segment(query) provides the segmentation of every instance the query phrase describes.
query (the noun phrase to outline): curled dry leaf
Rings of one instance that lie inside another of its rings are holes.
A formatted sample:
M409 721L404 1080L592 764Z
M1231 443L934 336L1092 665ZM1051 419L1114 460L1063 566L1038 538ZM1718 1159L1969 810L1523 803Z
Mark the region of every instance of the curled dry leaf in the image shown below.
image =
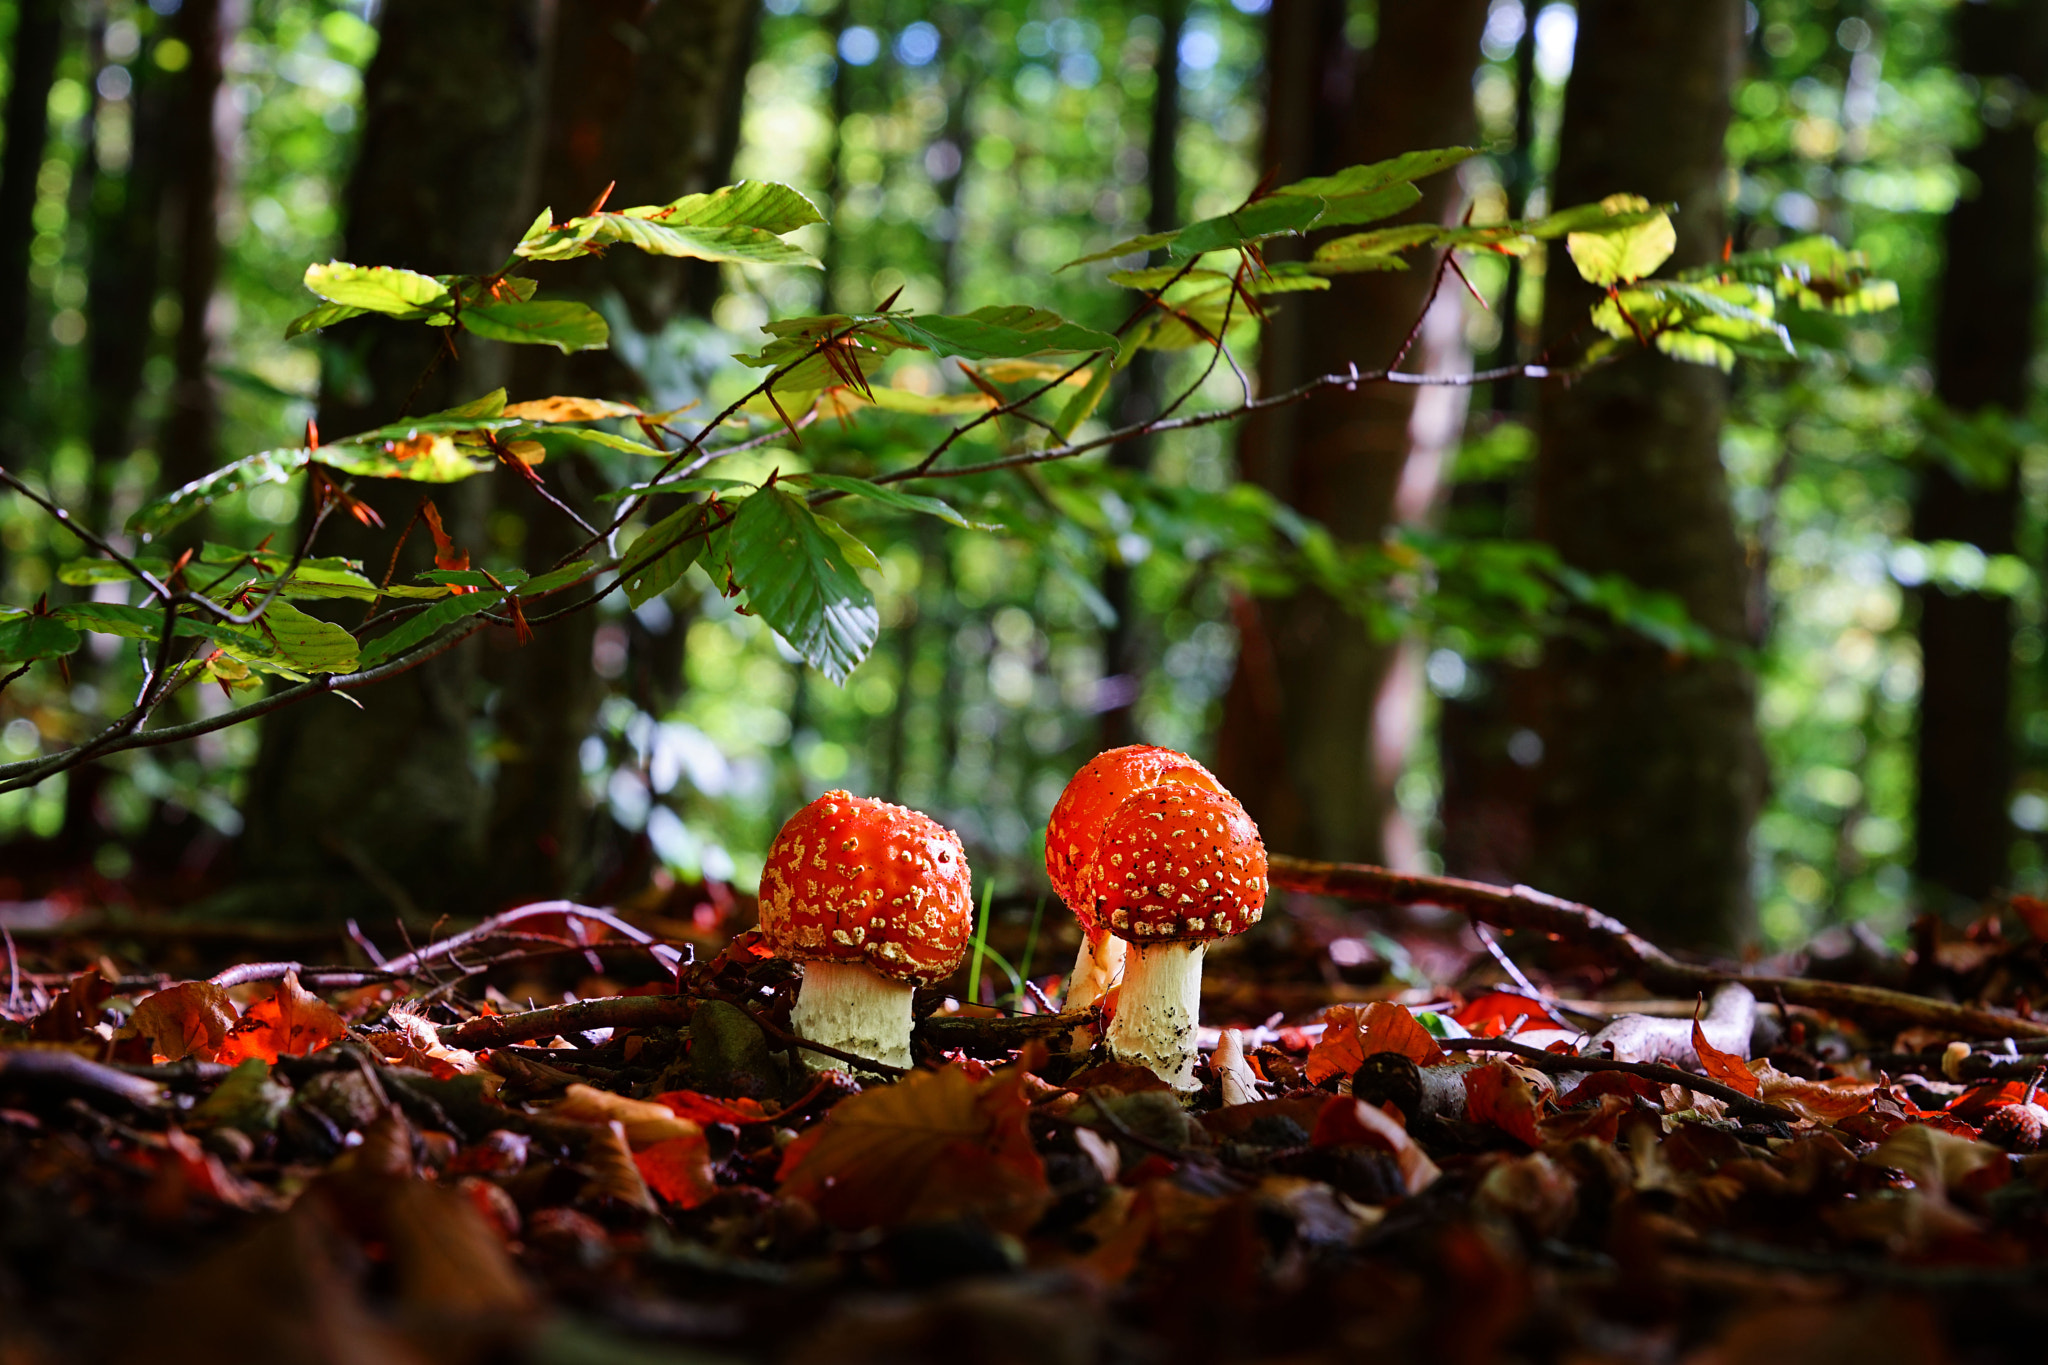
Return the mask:
M1308 1053L1306 1072L1310 1085L1317 1085L1334 1076L1351 1075L1369 1054L1395 1051L1426 1067L1447 1060L1435 1040L1404 1006L1380 1000L1364 1007L1336 1006L1326 1012L1324 1038Z
M569 1085L562 1099L552 1106L551 1112L558 1117L601 1126L614 1122L620 1123L627 1140L636 1151L677 1139L702 1138L702 1125L680 1117L666 1104L633 1099L581 1083Z
M274 1064L280 1056L303 1056L315 1052L345 1035L347 1026L338 1013L301 985L295 970L277 983L270 999L257 1002L228 1033L217 1060L233 1064L253 1057Z
M1758 1095L1762 1100L1791 1110L1804 1119L1820 1122L1831 1123L1867 1110L1872 1104L1877 1088L1874 1083L1844 1079L1814 1081L1788 1075L1778 1070L1767 1061L1760 1059L1750 1064L1747 1073L1755 1078L1759 1088Z
M1758 1098L1761 1084L1750 1071L1744 1059L1732 1053L1714 1047L1708 1040L1699 1020L1695 1018L1692 1025L1692 1042L1703 1069L1709 1078L1728 1086L1751 1098Z
M202 1061L214 1061L237 1021L237 1013L226 989L207 981L190 981L175 984L142 1000L116 1038L146 1037L154 1054L171 1063L195 1056Z
M828 1222L845 1229L979 1215L999 1230L1020 1234L1034 1223L1050 1195L1044 1167L1027 1131L1023 1068L1012 1066L977 1084L957 1065L910 1076L843 1101L816 1127L786 1151L780 1174L783 1194L808 1200Z

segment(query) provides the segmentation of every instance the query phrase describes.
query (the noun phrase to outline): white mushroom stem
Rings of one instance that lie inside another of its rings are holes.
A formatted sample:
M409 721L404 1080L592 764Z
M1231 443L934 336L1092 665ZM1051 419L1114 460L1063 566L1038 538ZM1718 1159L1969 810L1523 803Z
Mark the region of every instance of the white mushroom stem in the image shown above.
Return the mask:
M1106 930L1089 930L1084 932L1074 968L1064 994L1062 1009L1069 1012L1085 1009L1099 1001L1116 983L1123 970L1126 944Z
M912 1066L911 1042L913 986L882 976L862 964L815 961L806 963L798 1001L791 1013L791 1025L801 1038L885 1065L905 1069ZM827 1055L800 1049L810 1070L846 1069L847 1062Z
M1119 999L1106 1039L1115 1059L1147 1067L1174 1089L1187 1092L1198 1088L1194 1078L1201 970L1206 942L1178 942L1153 945L1129 944Z
M1228 1107L1255 1102L1261 1098L1257 1077L1245 1057L1241 1033L1234 1029L1224 1030L1212 1057L1212 1065L1220 1077L1222 1105Z

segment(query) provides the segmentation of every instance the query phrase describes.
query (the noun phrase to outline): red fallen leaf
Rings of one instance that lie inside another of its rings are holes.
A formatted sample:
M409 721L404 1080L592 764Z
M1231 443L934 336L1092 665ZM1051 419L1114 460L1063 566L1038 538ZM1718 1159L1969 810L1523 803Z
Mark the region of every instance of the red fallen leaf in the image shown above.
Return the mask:
M189 981L172 985L141 1000L116 1038L145 1037L154 1053L173 1063L195 1055L202 1061L212 1061L225 1043L226 1037L238 1020L232 1000L223 988L206 981Z
M1756 1095L1766 1102L1790 1109L1803 1118L1823 1122L1834 1122L1870 1108L1876 1091L1875 1083L1848 1080L1812 1081L1778 1072L1768 1061L1759 1061L1755 1072L1744 1071L1755 1078L1758 1088Z
M1566 1110L1540 1119L1537 1126L1545 1145L1567 1143L1582 1137L1591 1137L1610 1144L1617 1140L1621 1123L1635 1109L1628 1095L1607 1092L1599 1095L1590 1107Z
M1363 1008L1336 1006L1325 1012L1326 1029L1322 1040L1311 1049L1305 1064L1309 1084L1317 1085L1334 1076L1352 1074L1368 1055L1388 1051L1400 1053L1422 1066L1440 1065L1446 1058L1436 1042L1407 1009L1391 1002L1377 1001Z
M978 1085L957 1067L914 1073L902 1081L846 1099L832 1109L822 1123L786 1151L779 1174L784 1194L809 1201L829 1224L850 1229L978 1214L999 1230L1021 1233L1033 1224L1050 1197L1044 1167L1027 1130L1026 1070L1012 1065Z
M1759 1080L1749 1070L1743 1059L1731 1053L1714 1048L1705 1037L1696 1012L1692 1030L1692 1040L1704 1070L1708 1077L1754 1099L1759 1095L1761 1087Z
M1625 1072L1593 1072L1558 1101L1560 1108L1568 1110L1602 1096L1613 1095L1625 1098L1636 1096L1653 1103L1660 1102L1663 1088L1657 1083Z
M35 1041L76 1042L86 1037L98 1020L100 1004L112 995L112 986L95 968L73 975L66 987L58 992L47 1007L30 1022L29 1035Z
M273 1064L283 1055L302 1056L318 1051L346 1034L346 1024L332 1008L301 986L294 970L276 985L272 998L255 1003L229 1032L217 1060L231 1064L254 1057Z
M1469 1116L1473 1122L1494 1125L1533 1148L1542 1144L1538 1124L1540 1114L1540 1092L1530 1074L1505 1062L1493 1062L1470 1069L1463 1076Z
M717 1191L707 1140L701 1132L663 1141L635 1153L633 1159L648 1187L665 1201L685 1209L693 1208L711 1198Z
M2013 894L2010 900L2011 907L2031 935L2038 941L2048 941L2048 902L2035 897L2021 894Z
M1475 1036L1489 1038L1503 1036L1517 1019L1540 1020L1547 1017L1541 1004L1524 996L1503 992L1493 992L1471 1000L1452 1017Z
M694 1091L682 1090L653 1096L653 1102L665 1105L677 1116L700 1124L711 1123L742 1125L765 1121L775 1116L761 1106L758 1101L743 1097L728 1100L709 1097Z
M2021 1081L2005 1081L1979 1085L1952 1101L1944 1112L1949 1116L1967 1123L1981 1125L1995 1109L2027 1099L2028 1083Z

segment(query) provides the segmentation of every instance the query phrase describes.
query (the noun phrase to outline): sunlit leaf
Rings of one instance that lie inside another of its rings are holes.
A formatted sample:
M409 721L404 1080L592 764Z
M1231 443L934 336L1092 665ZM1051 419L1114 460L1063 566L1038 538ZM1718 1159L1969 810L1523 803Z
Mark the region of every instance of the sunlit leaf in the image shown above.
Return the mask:
M425 642L446 627L494 606L498 602L494 596L479 592L452 597L434 603L361 646L357 665L361 670L376 667Z
M533 301L483 303L464 308L459 315L462 327L476 335L505 342L554 345L562 353L605 348L609 339L609 328L602 316L586 304L570 300L537 300Z
M1676 247L1676 233L1668 214L1658 213L1646 219L1621 228L1593 226L1566 235L1567 249L1582 278L1599 287L1638 280L1649 275L1667 260ZM1647 202L1636 196L1618 195L1602 202L1602 208L1613 207L1609 218L1646 209Z
M431 277L409 270L386 266L366 267L338 261L309 265L303 278L306 289L331 303L408 319L444 315L452 300L445 285Z

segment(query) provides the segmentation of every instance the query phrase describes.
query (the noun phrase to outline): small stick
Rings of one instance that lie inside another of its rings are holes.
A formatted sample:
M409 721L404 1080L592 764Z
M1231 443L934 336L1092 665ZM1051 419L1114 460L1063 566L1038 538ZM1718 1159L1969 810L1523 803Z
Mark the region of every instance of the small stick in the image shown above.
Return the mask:
M1607 1058L1563 1055L1502 1039L1437 1039L1438 1047L1448 1051L1495 1051L1513 1054L1535 1069L1549 1074L1606 1071L1628 1074L1649 1080L1678 1085L1723 1101L1731 1108L1780 1122L1798 1122L1798 1114L1743 1094L1733 1088L1689 1072L1661 1064L1625 1062Z

